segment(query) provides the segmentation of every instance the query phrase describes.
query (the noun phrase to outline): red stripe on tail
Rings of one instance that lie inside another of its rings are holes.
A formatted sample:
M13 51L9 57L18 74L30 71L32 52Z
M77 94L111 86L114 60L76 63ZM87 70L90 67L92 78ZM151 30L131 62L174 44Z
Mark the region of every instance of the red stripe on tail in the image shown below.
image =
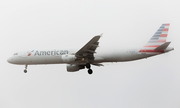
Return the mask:
M164 28L163 31L168 31L169 29L168 28Z
M153 50L141 50L138 52L157 52L164 53L164 50L157 50L159 51Z
M150 46L143 46L146 47L159 47L159 45L152 45Z
M161 34L160 37L167 37L167 34Z
M163 42L163 43L167 41L165 40L160 40L156 41L159 43Z

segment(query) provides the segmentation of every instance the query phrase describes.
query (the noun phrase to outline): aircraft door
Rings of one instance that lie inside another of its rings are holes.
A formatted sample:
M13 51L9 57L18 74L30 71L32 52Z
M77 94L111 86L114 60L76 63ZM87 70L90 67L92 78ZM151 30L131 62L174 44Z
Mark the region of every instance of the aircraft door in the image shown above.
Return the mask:
M22 56L23 58L27 58L28 52L22 52Z

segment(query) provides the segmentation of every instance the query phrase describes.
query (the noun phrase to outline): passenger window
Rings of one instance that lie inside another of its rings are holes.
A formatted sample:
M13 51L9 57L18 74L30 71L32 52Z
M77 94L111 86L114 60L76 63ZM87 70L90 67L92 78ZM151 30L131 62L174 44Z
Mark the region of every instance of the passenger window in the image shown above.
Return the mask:
M18 53L13 54L16 55L18 55Z

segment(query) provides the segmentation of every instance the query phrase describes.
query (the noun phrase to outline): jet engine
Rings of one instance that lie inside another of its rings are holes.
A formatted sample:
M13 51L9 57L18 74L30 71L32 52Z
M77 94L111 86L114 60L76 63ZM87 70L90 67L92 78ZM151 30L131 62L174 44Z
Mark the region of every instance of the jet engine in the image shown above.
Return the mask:
M74 62L76 58L75 55L62 55L62 58L63 62L67 63L72 62Z
M67 64L67 71L69 72L73 72L81 70L79 69L84 69L86 67L83 65L77 65L71 64Z

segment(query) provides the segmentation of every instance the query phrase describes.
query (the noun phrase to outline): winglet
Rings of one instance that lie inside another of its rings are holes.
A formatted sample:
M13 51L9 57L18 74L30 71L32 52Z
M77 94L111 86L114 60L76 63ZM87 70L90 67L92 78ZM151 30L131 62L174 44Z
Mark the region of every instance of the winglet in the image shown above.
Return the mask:
M103 33L98 36L102 37Z
M156 50L164 50L168 47L171 42L165 42L165 43L154 49L154 50L158 51Z

